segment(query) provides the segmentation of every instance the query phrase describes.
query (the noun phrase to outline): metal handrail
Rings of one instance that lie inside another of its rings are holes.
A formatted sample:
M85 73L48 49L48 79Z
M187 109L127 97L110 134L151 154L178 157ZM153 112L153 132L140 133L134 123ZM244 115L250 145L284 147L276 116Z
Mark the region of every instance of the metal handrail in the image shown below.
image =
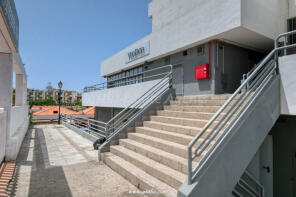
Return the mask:
M80 128L85 128L84 132L85 131L99 137L105 137L106 131L106 123L101 121L96 120L82 117L78 115L71 115L61 114L61 119L62 121L71 125L77 128L82 129Z
M132 122L135 119L145 110L150 106L157 101L157 99L161 97L171 88L172 84L172 65L167 65L160 68L165 68L165 67L169 68L169 70L163 78L154 85L140 97L136 99L136 100L106 123L106 141L102 144L100 146L98 150L99 150L99 159L101 159L101 150L121 132L125 126ZM153 69L156 70L158 69Z
M145 71L141 71L143 72L135 74L132 76L126 76L119 79L111 80L98 84L84 87L83 91L86 93L87 92L95 91L98 90L102 90L110 88L118 87L126 85L134 84L152 80L157 77L165 76L165 75L169 73L170 72L161 72L156 74L148 75L150 76L145 76L148 73L154 72L168 67L169 66L162 66L160 67L155 68ZM139 76L142 75L143 77L140 79L130 79L133 77ZM128 81L126 81L118 83L115 84L114 82L122 80L125 80L128 79Z
M296 44L286 45L286 44L282 47L278 47L277 42L274 48L262 61L246 79L242 83L240 86L216 113L192 141L189 144L187 148L188 160L188 184L192 184L193 180L199 176L205 168L205 164L218 147L222 144L224 137L229 133L230 129L237 121L240 116L248 107L258 96L264 88L270 81L275 73L277 68L276 60L278 51L290 48L296 47ZM206 153L192 170L193 160L202 155L207 149ZM281 37L290 35L296 33L296 31L288 32L289 33L282 34L276 38L276 43ZM202 141L195 149L193 153L192 151L193 147L198 141ZM201 138L206 132L208 129L212 129L208 133L205 138ZM217 140L212 144L213 140L219 135L220 135ZM213 128L209 128L215 123L217 124ZM217 118L222 116L222 117L218 122ZM248 91L242 91L247 88L248 86ZM232 117L235 115L235 118ZM230 104L234 102L234 104Z

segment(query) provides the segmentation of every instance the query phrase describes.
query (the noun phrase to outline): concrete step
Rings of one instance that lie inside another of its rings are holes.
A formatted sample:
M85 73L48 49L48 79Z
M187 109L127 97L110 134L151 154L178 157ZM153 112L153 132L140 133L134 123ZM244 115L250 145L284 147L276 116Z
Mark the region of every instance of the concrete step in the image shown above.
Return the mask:
M167 152L160 149L155 148L151 146L144 144L138 142L130 139L121 139L119 142L120 145L125 147L136 152L165 165L170 167L183 173L187 174L187 159L184 158ZM194 162L194 166L198 163Z
M186 177L186 175L167 166L157 162L149 158L135 152L122 146L111 146L111 153L112 153L122 158L136 166L141 169L147 173L176 189L178 189L184 181Z
M167 192L163 194L166 196L173 197L177 196L177 190L172 187L168 185L156 178L150 175L150 173L147 173L136 166L125 160L111 153L104 153L104 162L112 169L128 180L130 182L140 189L143 190L155 190L159 192Z
M162 110L158 110L157 113L157 115L162 116L172 117L179 118L199 119L202 120L210 120L215 114L216 113L199 112L192 112L180 111ZM220 117L219 115L218 120L220 120L221 116Z
M193 106L221 106L227 101L225 100L190 100L186 99L188 100L174 100L170 101L170 104L172 105L176 105Z
M128 138L135 141L157 148L170 153L180 156L184 158L187 158L187 146L165 140L158 138L138 133L128 133Z
M193 119L183 118L179 118L163 116L151 116L150 119L152 121L166 123L171 124L175 124L179 125L195 127L202 128L208 123L208 120Z
M186 135L177 133L176 132L172 132L156 129L151 128L147 127L136 127L136 133L139 133L155 137L166 140L184 145L188 145L193 138L193 136Z
M158 122L152 121L144 121L143 124L144 127L148 127L150 128L162 130L167 131L174 132L178 133L192 136L196 136L201 130L203 128L192 127L188 126L184 126L175 124L170 124Z
M232 95L230 94L221 94L219 95L205 95L189 96L178 96L177 95L176 100L226 100Z
M174 105L165 105L164 108L164 110L176 111L180 111L195 112L202 112L211 113L215 113L222 107L220 106L190 106ZM226 109L226 110L230 108L229 105Z
M128 136L129 139L157 148L162 150L179 156L185 158L187 158L187 145L184 145L166 140L150 136L139 133L129 133ZM194 147L195 147L200 143L201 143L203 139L199 139L201 140L198 140ZM206 149L205 153L210 147L214 142L214 140ZM195 161L198 162L198 159Z

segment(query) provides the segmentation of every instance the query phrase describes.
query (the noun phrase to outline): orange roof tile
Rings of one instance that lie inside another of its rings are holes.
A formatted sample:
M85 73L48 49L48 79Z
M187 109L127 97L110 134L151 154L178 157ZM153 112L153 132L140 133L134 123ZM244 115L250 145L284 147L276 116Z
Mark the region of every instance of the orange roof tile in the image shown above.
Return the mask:
M84 114L91 115L95 114L95 107L91 107L89 108L88 108L84 110L83 111L82 113Z
M33 113L34 116L43 116L58 115L59 107L57 106L53 106L51 107L46 109L38 112ZM76 115L82 114L78 112L77 112L61 107L61 112L59 113L63 114ZM53 113L56 112L58 113Z

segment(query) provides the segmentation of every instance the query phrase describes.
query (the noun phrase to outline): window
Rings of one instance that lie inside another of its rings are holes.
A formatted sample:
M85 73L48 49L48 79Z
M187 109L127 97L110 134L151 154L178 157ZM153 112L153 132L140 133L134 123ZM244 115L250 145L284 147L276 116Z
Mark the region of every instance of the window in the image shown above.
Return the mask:
M169 56L164 58L166 59L164 60L166 65L170 64L170 57Z
M296 18L290 18L292 19L288 19L288 32L291 31L296 30ZM290 35L288 38L288 44L295 44L296 42L296 34L292 34L294 35Z
M200 46L198 46L197 49L197 55L199 56L204 55L204 45Z
M183 56L187 56L188 55L188 51L186 50L184 51L183 52Z
M53 111L54 114L58 114L58 111Z

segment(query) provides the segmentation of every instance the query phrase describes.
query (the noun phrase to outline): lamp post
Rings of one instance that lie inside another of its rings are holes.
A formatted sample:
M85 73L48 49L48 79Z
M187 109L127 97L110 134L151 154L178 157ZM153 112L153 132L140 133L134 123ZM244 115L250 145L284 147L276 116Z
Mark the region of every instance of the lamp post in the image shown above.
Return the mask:
M58 99L59 111L58 124L60 124L60 112L61 98L62 98L61 95L61 89L63 85L64 84L60 81L58 84L59 90L58 95Z

